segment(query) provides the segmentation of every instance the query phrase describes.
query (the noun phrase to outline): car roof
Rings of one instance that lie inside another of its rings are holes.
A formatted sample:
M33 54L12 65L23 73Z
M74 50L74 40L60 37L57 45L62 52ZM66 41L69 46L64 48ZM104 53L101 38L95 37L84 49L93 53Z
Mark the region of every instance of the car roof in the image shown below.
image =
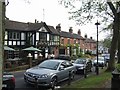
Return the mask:
M67 60L63 60L55 59L48 59L48 61L52 61L61 62L59 63L64 62Z

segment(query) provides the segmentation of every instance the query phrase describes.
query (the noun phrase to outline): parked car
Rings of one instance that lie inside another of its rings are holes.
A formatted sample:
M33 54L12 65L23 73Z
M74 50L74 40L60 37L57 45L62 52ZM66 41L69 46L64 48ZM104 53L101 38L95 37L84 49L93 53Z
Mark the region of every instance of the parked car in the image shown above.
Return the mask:
M55 58L55 59L66 60L71 61L71 59L69 55L65 55L61 54L56 57Z
M15 79L14 75L8 72L4 72L3 75L3 79L2 90L14 90L15 88Z
M36 66L27 70L26 71L24 74L24 79L26 83L35 85L37 83L38 86L42 86L54 88L55 85L60 82L64 80L69 79L69 75L71 75L71 79L75 78L74 77L74 75L76 71L75 65L74 67L73 64L68 61L64 60L53 59L49 59L44 61L43 62Z
M109 62L110 58L110 54L108 53L106 54L102 54L102 58L103 56L105 60L107 62Z
M98 59L98 65L99 67L103 67L106 66L107 63L105 59L103 58L105 57L99 56ZM97 56L93 62L93 65L96 66L97 64Z
M78 70L75 72L85 74L85 69L87 72L91 72L92 70L92 61L85 58L79 58L78 60L77 58L73 64L76 68Z

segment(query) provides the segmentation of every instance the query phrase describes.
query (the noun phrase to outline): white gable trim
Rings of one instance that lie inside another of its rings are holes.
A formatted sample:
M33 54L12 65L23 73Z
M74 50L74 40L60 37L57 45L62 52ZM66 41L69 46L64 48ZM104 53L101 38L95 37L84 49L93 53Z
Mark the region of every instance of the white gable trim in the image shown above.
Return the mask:
M48 32L45 27L41 27L38 31L43 32Z

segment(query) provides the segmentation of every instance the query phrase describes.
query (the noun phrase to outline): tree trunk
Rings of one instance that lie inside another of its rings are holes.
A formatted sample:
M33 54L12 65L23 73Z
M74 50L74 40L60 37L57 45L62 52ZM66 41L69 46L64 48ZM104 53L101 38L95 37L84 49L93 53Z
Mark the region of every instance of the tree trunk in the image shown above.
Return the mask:
M118 51L117 55L118 59L117 57L118 60L118 63L120 63L120 31L119 31L118 44Z
M118 54L117 52L118 59L118 63L120 63L120 11L118 14L118 21L119 19L118 26L119 24L118 28L119 30L118 43Z
M119 32L119 24L118 15L116 15L114 19L113 30L113 36L111 44L110 53L110 60L108 64L108 70L112 71L113 70L115 69L115 54L118 40Z

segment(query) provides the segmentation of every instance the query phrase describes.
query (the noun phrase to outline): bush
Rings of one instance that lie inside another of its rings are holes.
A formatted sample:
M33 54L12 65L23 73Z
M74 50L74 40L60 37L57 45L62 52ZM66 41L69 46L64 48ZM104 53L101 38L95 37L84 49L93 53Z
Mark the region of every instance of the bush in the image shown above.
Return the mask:
M84 57L87 58L91 58L91 55L87 54L85 54Z
M71 60L74 60L78 58L78 56L76 55L72 55L71 58Z
M116 67L117 71L120 72L120 64L117 64Z
M81 51L78 55L78 57L83 57L83 53Z
M92 52L87 50L85 53L86 54L87 54L91 55L92 53Z

